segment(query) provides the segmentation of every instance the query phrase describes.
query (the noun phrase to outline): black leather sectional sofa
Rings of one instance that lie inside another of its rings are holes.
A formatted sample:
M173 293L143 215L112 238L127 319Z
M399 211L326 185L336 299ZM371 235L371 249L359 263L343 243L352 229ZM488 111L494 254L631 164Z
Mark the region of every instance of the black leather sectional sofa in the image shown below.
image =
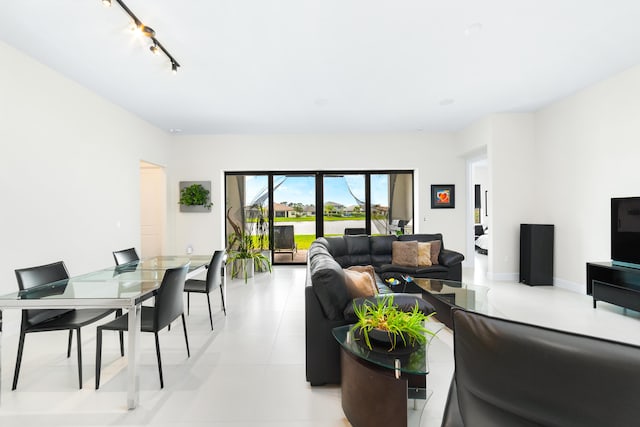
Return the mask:
M358 265L373 265L376 271L378 288L382 294L397 291L393 288L386 287L384 281L391 277L402 279L403 275L461 281L461 266L464 256L460 253L445 249L441 234L396 235L381 236L347 235L338 237L318 238L311 244L308 254L308 262L305 294L306 376L311 385L340 384L340 359L339 346L332 335L332 329L356 321L351 315L352 300L346 288L343 268ZM438 258L440 264L429 267L406 267L392 264L392 243L397 240L427 242L438 240L442 242ZM415 304L416 297L404 294L394 296L394 302L399 305L406 304L409 308Z

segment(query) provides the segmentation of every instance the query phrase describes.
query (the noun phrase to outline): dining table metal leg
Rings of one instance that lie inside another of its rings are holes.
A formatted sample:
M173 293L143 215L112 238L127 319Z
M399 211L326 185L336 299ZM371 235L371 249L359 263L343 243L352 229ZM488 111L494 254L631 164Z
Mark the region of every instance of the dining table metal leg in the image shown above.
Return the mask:
M2 334L3 331L2 326L2 310L0 310L0 360L2 359L1 355L2 353L1 348L2 350ZM0 403L1 401L1 396L2 382L1 380L2 376L2 372L1 363L0 364Z
M128 345L127 384L127 404L129 410L135 409L138 405L139 401L139 373L138 371L140 355L139 346L141 331L141 304L137 304L128 311Z

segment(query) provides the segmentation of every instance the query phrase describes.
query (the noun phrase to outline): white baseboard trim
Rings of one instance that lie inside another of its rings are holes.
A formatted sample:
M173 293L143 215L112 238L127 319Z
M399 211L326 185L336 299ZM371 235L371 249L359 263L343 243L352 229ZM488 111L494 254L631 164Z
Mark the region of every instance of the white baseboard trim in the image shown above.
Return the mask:
M487 276L490 280L500 281L504 281L519 282L519 273L489 273L488 271Z
M584 284L580 284L566 280L562 279L554 278L554 286L574 292L582 294L586 294L586 287Z

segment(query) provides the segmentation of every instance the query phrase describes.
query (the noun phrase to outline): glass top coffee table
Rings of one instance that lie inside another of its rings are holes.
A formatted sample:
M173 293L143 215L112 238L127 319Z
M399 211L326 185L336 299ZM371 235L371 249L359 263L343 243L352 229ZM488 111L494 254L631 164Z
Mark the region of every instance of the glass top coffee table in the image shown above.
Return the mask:
M451 329L453 328L451 310L456 307L475 312L497 316L502 316L489 303L488 295L490 289L485 286L475 285L463 282L436 279L412 278L410 283L414 283L421 291L423 298L433 305L436 311L435 317Z

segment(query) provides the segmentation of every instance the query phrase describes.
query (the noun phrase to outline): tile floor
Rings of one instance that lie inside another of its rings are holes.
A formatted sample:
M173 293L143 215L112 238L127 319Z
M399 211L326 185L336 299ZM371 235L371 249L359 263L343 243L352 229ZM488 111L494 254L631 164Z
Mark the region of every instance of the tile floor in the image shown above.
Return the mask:
M19 315L13 311L5 311L2 345L0 404L0 426L163 426L182 427L225 426L348 426L340 406L340 388L333 386L312 388L305 382L304 363L304 267L283 266L276 268L272 274L260 273L246 285L241 281L230 281L228 287L228 314L225 319L220 310L219 294L213 293L215 332L210 331L205 297L193 296L188 325L192 356L187 360L181 328L175 327L160 334L165 380L165 389L160 391L152 335L143 333L140 378L140 407L134 411L126 411L125 362L118 356L117 335L105 332L104 341L102 381L100 390L94 391L95 327L83 329L84 388L77 390L76 357L66 358L66 332L27 335L22 371L17 391L10 391L16 352ZM640 344L640 314L601 302L594 311L589 297L554 287L530 287L514 283L488 281L483 273L484 257L479 256L476 270L465 270L463 279L492 287L490 297L495 309L510 318ZM442 330L430 356L429 387L434 390L421 419L422 426L439 426L453 367L451 332Z

